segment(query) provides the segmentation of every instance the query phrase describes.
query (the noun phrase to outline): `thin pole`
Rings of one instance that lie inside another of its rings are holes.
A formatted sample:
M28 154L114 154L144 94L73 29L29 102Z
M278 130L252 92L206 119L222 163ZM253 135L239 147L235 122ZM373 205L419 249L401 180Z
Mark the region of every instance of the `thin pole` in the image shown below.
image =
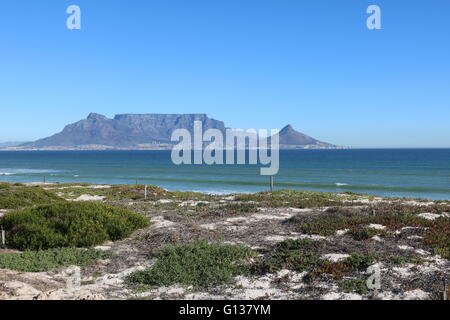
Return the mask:
M447 291L446 279L444 277L443 280L443 290L444 288L442 295L442 300L446 300L444 301L448 300Z
M273 192L273 176L270 176L270 192Z
M144 189L145 200L147 200L147 184L145 184L145 191Z
M1 241L2 247L5 247L6 243L5 236L5 229L4 231L3 226L1 226Z

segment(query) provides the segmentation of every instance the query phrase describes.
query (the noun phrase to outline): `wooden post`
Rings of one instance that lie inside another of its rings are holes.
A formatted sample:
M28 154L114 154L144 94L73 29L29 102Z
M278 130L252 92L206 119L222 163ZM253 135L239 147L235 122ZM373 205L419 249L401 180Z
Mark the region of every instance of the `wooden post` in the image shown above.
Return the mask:
M4 247L6 246L5 231L3 228L3 226L1 226L1 246Z
M441 295L442 300L448 301L446 300L448 300L447 291L446 281L444 277L443 282L443 291Z
M147 200L147 184L145 184L144 193L144 199Z
M270 192L273 192L273 176L270 176Z

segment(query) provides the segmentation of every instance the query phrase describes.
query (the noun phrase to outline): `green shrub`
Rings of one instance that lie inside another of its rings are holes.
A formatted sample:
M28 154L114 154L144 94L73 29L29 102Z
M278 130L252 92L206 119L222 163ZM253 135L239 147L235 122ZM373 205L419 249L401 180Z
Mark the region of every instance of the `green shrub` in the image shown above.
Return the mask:
M431 227L429 231L425 236L423 240L424 243L431 246L433 249L434 253L439 255L446 259L450 260L450 218L442 218L435 220Z
M299 240L292 240L290 239L285 241L278 243L268 255L262 260L255 264L254 268L256 273L273 273L285 269L302 272L302 271L309 270L322 263L322 262L318 253L317 247L321 243L307 239Z
M361 295L364 295L368 293L368 289L366 281L359 279L346 279L348 280L343 280L338 282L338 285L341 291L347 293L357 293Z
M59 193L63 194L64 197L68 199L75 199L82 195L99 196L105 197L106 200L120 200L124 199L137 200L144 200L145 196L144 189L145 191L144 185L114 185L104 188L92 188L92 185L86 184L61 184L54 186ZM147 185L147 200L155 200L163 198L171 198L176 193L166 191L159 187L151 185ZM191 193L183 196L189 199L195 198L195 193Z
M8 269L29 272L41 272L46 271L60 267L73 265L82 266L91 264L94 260L101 259L106 259L111 257L110 253L98 250L90 249L66 248L61 248L59 249L53 249L42 251L28 251L21 254L17 253L6 253L0 254L0 269Z
M230 214L234 214L253 213L258 212L258 207L256 204L250 203L233 203L231 204L227 204L218 208L221 211Z
M311 208L329 206L327 207L338 205L341 203L342 199L337 197L336 194L331 193L295 190L278 190L273 192L264 192L253 194L238 194L235 196L235 200L240 201L254 201L261 207L286 207L307 208Z
M167 247L157 253L157 263L149 269L131 274L127 281L132 284L148 285L153 286L166 286L177 284L199 288L204 288L222 284L229 282L233 276L247 273L248 269L245 263L250 258L254 256L253 250L243 246L219 244L210 244L205 241Z
M361 227L357 227L350 230L349 233L355 240L359 241L366 240L370 239L376 235L380 234L382 231L367 227L363 226L359 226Z
M382 258L374 254L365 255L357 254L352 254L351 256L347 258L344 262L345 265L352 269L365 269L367 268L381 259Z
M36 205L45 204L57 201L62 201L62 199L52 192L45 190L38 186L34 187L25 186L20 184L0 183L0 209L16 209L24 207Z
M20 250L38 250L65 247L87 247L100 244L108 240L114 241L127 237L135 230L149 225L148 218L128 210L103 204L86 202L60 202L55 204L44 205L12 212L0 218L0 224L5 227L7 245Z

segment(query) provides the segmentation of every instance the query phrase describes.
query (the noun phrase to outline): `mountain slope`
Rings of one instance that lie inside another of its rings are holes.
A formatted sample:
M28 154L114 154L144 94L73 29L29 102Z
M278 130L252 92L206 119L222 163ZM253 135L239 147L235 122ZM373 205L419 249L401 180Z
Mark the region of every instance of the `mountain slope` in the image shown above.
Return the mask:
M4 148L15 147L23 144L27 142L24 141L20 142L10 141L6 141L8 142L0 142L0 148Z
M279 133L279 140L280 148L284 149L288 148L336 148L336 146L328 143L317 140L309 136L295 130L291 125L288 125L282 129Z
M208 118L206 114L120 114L111 119L99 114L91 113L86 119L76 122L65 127L62 132L56 134L50 137L25 144L21 147L30 148L59 147L72 148L90 145L105 146L119 148L135 148L145 144L166 144L170 143L171 134L176 129L183 128L193 132L194 121L202 121L204 130L211 128L218 129L225 132L225 127L223 122Z

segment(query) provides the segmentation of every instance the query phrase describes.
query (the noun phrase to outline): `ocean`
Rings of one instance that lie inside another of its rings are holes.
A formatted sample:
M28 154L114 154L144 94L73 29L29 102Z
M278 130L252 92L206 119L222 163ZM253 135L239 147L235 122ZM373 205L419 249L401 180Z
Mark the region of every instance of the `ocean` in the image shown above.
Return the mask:
M175 165L171 163L170 151L36 151L30 152L22 151L12 152L0 152L0 181L17 182L42 182L45 176L46 182L84 182L104 184L133 184L137 181L141 184L154 184L171 190L192 191L221 194L238 192L245 193L264 191L269 189L269 178L259 175L259 166L237 165L208 166L204 165ZM422 198L441 200L450 200L450 149L352 149L348 150L280 150L280 172L274 179L275 189L297 189L319 191L344 192L349 191L384 196Z

